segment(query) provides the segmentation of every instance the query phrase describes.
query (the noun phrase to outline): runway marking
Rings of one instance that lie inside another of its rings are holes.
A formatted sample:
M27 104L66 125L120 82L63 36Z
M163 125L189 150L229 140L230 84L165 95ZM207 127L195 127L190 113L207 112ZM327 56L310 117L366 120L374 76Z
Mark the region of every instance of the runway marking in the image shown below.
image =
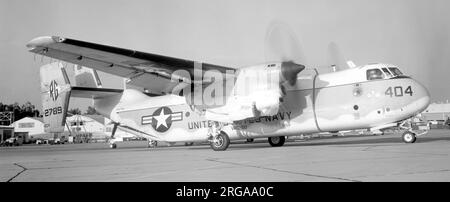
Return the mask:
M28 171L28 169L21 165L16 163L13 164L15 165L22 168L23 170L18 173L14 176L5 182L10 182L22 173L26 171L27 169Z
M422 171L404 172L391 173L387 174L370 175L354 176L357 178L377 177L384 176L388 176L405 175L409 175L422 174L433 173L446 172L450 172L450 169L442 169L440 170L436 170Z
M378 146L369 146L365 148L360 151L368 151Z
M444 154L430 153L412 152L408 151L402 152L404 151L387 151L384 149L376 148L381 146L370 146L360 150L362 151L373 152L390 153L410 154L421 155L441 156L449 156L448 154Z
M262 169L269 170L277 172L289 173L290 174L303 175L313 177L323 178L348 181L355 182L361 182L361 181L350 179L343 178L330 176L317 175L313 174L297 172L290 171L277 169L264 167L260 166L232 162L222 161L215 159L205 159L208 161L216 162L220 163L236 165L248 167L250 167Z

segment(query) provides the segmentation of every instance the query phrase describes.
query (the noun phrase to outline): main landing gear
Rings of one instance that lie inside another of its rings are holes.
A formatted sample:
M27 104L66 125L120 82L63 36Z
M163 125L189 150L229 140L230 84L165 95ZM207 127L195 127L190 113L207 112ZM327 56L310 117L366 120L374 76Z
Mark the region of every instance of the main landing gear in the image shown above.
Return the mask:
M268 138L269 144L273 147L280 147L284 145L285 141L285 136L277 136L275 137L270 137Z
M117 144L115 143L110 143L109 147L112 149L116 149L117 148Z
M227 149L230 143L230 140L227 134L223 132L221 132L215 136L211 137L210 144L211 148L215 151L223 151Z
M153 148L157 147L157 141L156 141L149 139L148 140L147 144L148 142L147 146L148 144L148 148Z

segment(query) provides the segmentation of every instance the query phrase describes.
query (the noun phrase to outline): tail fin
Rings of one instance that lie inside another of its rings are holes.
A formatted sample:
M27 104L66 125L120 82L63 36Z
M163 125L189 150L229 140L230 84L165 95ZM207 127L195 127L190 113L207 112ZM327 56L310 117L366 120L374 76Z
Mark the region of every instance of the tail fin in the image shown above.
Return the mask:
M64 68L62 64L58 62L45 65L40 68L41 90L41 96L43 108L43 112L45 132L63 132L65 123L67 109L68 109L71 88L69 79Z

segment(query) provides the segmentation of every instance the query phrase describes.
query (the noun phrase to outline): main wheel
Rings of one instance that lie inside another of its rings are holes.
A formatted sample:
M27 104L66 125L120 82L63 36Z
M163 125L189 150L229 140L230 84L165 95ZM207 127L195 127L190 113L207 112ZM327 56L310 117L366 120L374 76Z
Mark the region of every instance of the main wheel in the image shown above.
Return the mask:
M191 146L195 143L193 142L185 142L185 144L183 145L187 146Z
M112 144L110 144L110 148L112 149L116 149L117 147L118 146L114 143Z
M148 148L153 148L157 147L157 141L153 141L151 140L149 141L148 142Z
M409 131L406 131L402 136L403 141L406 143L413 143L415 142L417 138L416 139L416 134L413 133Z
M252 138L250 138L245 141L248 143L254 142L254 139Z
M269 144L273 147L279 147L284 145L285 141L285 136L278 136L276 137L270 137L268 138Z
M214 138L213 139L210 144L212 149L215 151L223 151L227 149L230 143L230 140L227 134L223 132L222 132Z

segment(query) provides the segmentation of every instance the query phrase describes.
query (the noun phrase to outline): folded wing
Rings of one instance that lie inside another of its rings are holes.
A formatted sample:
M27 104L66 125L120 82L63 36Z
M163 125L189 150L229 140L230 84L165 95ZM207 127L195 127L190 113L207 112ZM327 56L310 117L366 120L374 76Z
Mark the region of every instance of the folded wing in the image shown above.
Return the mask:
M203 71L216 70L222 73L234 73L235 69L228 67L204 63L200 63L193 61L137 51L87 42L55 36L36 37L27 44L29 51L38 54L75 64L88 67L103 72L130 79L129 84L135 85L144 88L154 94L166 94L171 93L174 87L181 83L190 84L194 81L194 67L201 65ZM189 75L176 73L177 70L185 70Z

